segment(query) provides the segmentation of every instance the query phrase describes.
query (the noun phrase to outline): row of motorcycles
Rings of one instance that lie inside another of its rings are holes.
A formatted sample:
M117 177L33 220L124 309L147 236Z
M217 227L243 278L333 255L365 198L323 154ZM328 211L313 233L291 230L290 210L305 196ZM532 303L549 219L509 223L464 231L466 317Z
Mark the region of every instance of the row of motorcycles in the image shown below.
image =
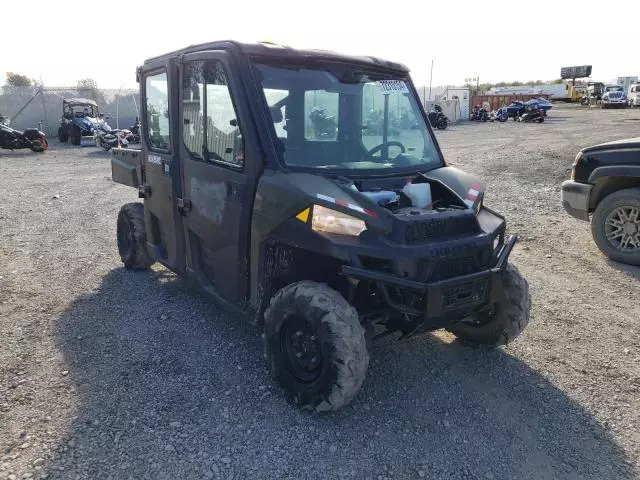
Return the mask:
M524 122L533 122L542 123L547 115L547 111L552 107L548 102L543 103L539 101L522 102L516 101L507 106L503 106L496 110L489 111L484 105L475 105L472 109L470 116L471 121L492 121L506 122L510 117L515 121Z
M9 122L6 117L0 116L0 148L9 150L30 149L35 152L44 152L48 147L48 142L45 133L36 128L30 128L20 131L9 126ZM127 147L131 143L140 143L140 131L141 123L137 116L135 124L126 129L112 129L106 121L106 119L100 114L100 122L94 127L94 139L96 146L107 151L113 148Z

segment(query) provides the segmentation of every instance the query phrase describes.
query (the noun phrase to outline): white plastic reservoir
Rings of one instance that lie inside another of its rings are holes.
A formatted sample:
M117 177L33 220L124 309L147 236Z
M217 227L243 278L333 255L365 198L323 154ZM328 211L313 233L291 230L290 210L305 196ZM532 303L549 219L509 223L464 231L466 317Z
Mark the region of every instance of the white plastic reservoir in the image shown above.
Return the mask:
M430 185L429 183L421 183L415 184L411 183L407 183L403 189L403 193L412 201L412 206L418 208L425 208L432 203L432 199Z

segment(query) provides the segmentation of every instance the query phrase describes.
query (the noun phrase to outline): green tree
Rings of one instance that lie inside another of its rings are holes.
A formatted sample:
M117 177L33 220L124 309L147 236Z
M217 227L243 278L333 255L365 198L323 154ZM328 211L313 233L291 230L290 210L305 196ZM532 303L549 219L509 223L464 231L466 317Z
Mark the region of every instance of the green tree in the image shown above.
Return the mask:
M32 85L32 80L27 77L27 76L16 73L11 72L7 72L7 76L6 85L10 86L19 87L28 87Z
M98 88L97 83L94 79L90 78L85 78L77 81L77 88L82 89L96 89Z
M98 103L99 107L103 108L106 102L105 98L103 94L98 88L97 82L91 78L85 78L77 81L77 89L79 96L92 99Z

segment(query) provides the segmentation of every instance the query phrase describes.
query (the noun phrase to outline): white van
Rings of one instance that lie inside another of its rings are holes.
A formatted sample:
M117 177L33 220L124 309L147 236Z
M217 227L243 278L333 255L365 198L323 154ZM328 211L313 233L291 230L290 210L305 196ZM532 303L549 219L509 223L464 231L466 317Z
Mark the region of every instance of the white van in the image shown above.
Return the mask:
M629 106L633 107L640 106L640 84L632 84L629 88L627 97Z

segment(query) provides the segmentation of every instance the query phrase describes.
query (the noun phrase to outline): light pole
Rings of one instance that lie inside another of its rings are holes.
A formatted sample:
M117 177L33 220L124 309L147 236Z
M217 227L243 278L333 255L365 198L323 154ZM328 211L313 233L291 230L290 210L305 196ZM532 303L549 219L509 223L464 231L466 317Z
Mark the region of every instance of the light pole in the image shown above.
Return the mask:
M116 97L116 129L119 129L119 107L120 93L123 87L123 84L121 84Z

